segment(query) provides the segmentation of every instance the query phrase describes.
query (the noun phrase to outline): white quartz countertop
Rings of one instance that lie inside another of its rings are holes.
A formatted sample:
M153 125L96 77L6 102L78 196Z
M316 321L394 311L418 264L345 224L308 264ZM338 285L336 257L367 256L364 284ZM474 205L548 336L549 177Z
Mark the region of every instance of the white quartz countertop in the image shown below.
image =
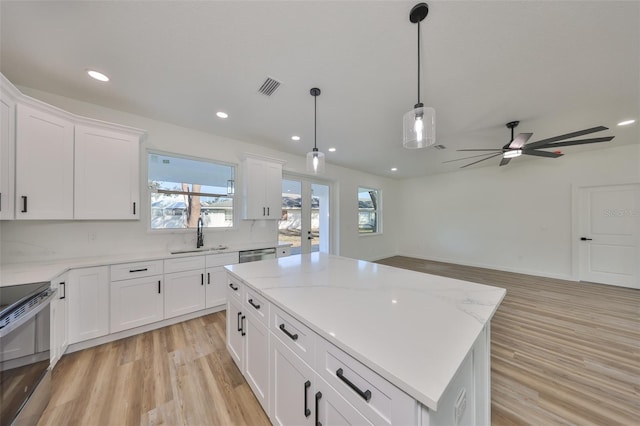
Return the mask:
M234 246L225 246L223 250L215 246L198 249L177 249L177 255L169 251L150 251L146 252L75 258L46 261L38 261L4 264L0 265L0 287L50 281L70 269L88 267L118 264L122 263L137 262L203 255L210 255L272 247L277 247L291 244L267 243L258 243L254 244L245 244Z
M431 409L436 410L440 399L467 354L505 296L506 290L494 287L346 258L317 253L225 266L230 273L297 318L322 336Z

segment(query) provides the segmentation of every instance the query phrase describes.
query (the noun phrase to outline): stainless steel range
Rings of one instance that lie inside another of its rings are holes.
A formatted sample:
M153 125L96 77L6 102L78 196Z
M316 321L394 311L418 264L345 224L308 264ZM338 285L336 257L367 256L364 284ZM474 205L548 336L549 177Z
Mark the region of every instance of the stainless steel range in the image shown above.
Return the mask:
M50 394L50 303L56 291L47 282L4 287L0 287L0 414L0 426L35 424L48 403Z

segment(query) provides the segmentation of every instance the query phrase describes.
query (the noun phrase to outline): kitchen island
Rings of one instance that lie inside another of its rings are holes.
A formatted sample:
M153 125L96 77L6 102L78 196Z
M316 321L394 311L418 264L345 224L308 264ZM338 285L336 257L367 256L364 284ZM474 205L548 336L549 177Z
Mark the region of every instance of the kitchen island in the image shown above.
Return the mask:
M410 271L342 257L315 253L224 267L228 270L227 347L273 424L313 424L313 420L326 426L338 422L384 424L490 424L490 321L506 293L504 289Z

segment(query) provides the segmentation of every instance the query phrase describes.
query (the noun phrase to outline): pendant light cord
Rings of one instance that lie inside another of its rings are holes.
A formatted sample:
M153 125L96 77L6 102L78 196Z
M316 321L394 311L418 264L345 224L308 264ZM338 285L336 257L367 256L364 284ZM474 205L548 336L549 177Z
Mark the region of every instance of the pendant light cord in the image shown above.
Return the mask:
M314 150L317 150L317 95L314 95Z
M417 44L418 56L417 54L418 60L418 68L417 66L418 73L417 77L418 83L417 85L418 89L418 104L420 104L420 21L417 22L418 28L418 39Z

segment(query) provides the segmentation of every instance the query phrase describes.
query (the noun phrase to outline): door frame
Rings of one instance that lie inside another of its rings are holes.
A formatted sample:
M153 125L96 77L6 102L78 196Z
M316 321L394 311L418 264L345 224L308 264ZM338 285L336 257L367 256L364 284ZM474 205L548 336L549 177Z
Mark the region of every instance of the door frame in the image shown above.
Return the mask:
M578 183L573 183L571 186L571 237L572 241L571 246L571 280L580 282L580 240L581 234L579 226L580 204L580 193L583 189L607 186L640 185L640 180L625 180L619 181L615 181L604 181L592 182L586 181Z
M304 174L286 171L283 171L282 180L288 180L307 181L310 185L317 184L327 185L329 189L329 213L330 217L328 233L329 237L329 254L335 255L339 255L339 236L337 230L339 229L338 200L338 186L336 181L311 176ZM280 238L278 234L276 238Z

